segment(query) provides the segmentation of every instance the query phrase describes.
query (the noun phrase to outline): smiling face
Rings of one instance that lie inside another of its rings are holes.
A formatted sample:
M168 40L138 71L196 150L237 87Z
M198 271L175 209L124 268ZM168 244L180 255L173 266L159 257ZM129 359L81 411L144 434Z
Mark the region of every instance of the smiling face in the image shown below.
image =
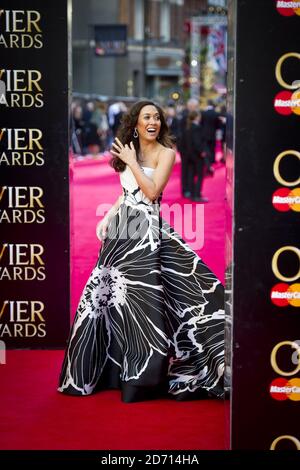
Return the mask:
M145 105L141 110L138 119L136 127L140 138L150 141L154 141L159 135L161 127L161 122L160 115L156 107L152 105Z

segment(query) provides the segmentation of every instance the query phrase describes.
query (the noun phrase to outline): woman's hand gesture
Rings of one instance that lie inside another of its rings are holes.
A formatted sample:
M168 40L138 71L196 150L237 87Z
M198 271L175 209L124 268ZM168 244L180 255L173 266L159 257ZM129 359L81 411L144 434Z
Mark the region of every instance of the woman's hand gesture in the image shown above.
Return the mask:
M132 141L131 140L129 147L128 144L123 145L121 141L117 138L116 138L112 145L113 149L111 152L114 156L118 157L125 163L130 166L130 164L136 161L137 160L136 153L134 146Z

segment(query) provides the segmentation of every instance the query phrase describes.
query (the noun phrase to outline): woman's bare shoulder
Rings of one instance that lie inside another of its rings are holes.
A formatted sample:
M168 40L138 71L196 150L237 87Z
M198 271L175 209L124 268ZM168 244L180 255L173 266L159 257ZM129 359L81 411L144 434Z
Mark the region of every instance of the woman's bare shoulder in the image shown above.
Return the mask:
M160 149L159 156L159 157L163 156L161 157L169 156L169 158L175 158L176 153L175 150L169 147L164 147L162 144Z
M166 159L171 162L169 163L174 163L175 161L176 154L175 151L171 148L167 148L162 146L162 147L159 153L159 160L164 159L164 160Z

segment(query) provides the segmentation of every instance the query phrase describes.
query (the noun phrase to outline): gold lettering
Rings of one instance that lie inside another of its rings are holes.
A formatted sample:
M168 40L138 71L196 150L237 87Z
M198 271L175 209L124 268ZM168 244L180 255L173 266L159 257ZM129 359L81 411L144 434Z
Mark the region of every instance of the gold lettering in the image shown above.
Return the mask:
M28 315L28 301L16 301L17 312L16 319L17 322L28 322L30 318ZM27 314L27 316L22 318L22 314ZM13 303L12 301L11 304ZM23 303L23 308L22 306ZM14 321L14 316L13 319Z
M29 129L29 149L32 150L34 146L34 145L41 150L43 149L42 145L41 145L40 141L42 137L42 131L38 129Z
M18 164L16 165L21 165L21 154L17 152L12 152L12 164L14 165Z
M4 105L8 107L8 105L5 94L3 93L1 94L0 95L0 105Z
M41 200L43 193L43 189L40 187L31 187L19 186L13 187L9 187L2 187L2 190L0 194L0 201L2 200L5 190L9 191L8 192L8 198L9 202L8 207L11 208L15 207L18 208L35 207L36 205L43 208L44 206ZM29 196L29 202L22 202L28 198Z
M22 204L21 200L26 200L27 192L28 188L26 187L15 187L15 200L14 204L10 201L9 207L13 207L13 205L15 205L15 207L22 208L28 207L28 202ZM13 189L11 186L9 189L9 193L12 197L13 193L12 191ZM24 192L23 194L21 193Z
M38 317L41 322L45 322L45 320L41 312L43 312L44 308L44 306L43 302L37 301L33 301L31 302L32 306L31 313L31 317L30 321L32 322L36 322L37 321L35 317Z
M11 34L10 37L10 46L11 48L15 46L17 48L19 48L18 42L19 40L19 38L17 34Z
M277 250L273 256L272 261L272 269L275 276L279 279L286 282L292 282L296 280L300 277L300 249L296 247L290 246L286 246ZM280 255L287 251L289 251L296 254L298 257L299 263L299 267L298 271L294 276L288 277L281 274L278 268L278 259Z
M12 10L11 13L12 19L12 23L13 31L16 32L24 32L26 31L25 27L21 28L18 29L18 23L23 23L23 19L22 18L18 18L18 16L23 16L24 14L24 10Z
M35 99L36 97L36 102L35 106L36 108L40 108L43 107L44 103L42 97L43 99L43 94L39 93L40 94L36 94Z
M300 53L294 52L290 52L285 54L278 60L278 61L276 65L275 72L276 78L279 84L283 87L287 89L292 90L296 89L300 86L296 84L289 84L285 82L282 76L282 69L281 71L282 66L286 59L292 57L296 58L300 60Z
M35 89L41 92L42 90L38 82L41 80L42 76L41 72L37 70L12 70L0 69L0 80L6 71L6 86L8 92L16 91L27 91L31 92ZM27 79L27 85L25 80ZM23 87L20 87L22 83Z
M4 129L1 129L0 136L0 141L1 141L3 137L5 132L6 132L6 128L2 128Z
M0 133L0 142L6 133L8 142L7 149L10 150L14 149L21 150L26 150L29 148L31 151L34 147L34 144L37 148L41 149L43 148L39 141L40 141L42 137L42 133L39 129L35 129L15 128L16 129L8 128L9 129L3 128ZM29 139L26 141L26 137ZM28 143L30 144L28 148ZM28 142L26 145L25 142Z
M27 249L28 245L26 244L20 244L12 245L14 244L10 245L9 244L10 252L10 260L11 258L10 264L25 265L29 264L29 261L22 261L21 257L27 257ZM15 260L13 255L15 252Z
M4 253L7 248L8 245L7 244L3 244L2 247L2 249L0 253L0 262L2 258Z
M29 246L32 248L31 249L31 258L30 256L31 263L29 264L34 265L35 263L35 258L39 264L43 265L45 264L42 259L40 255L41 255L44 253L44 249L42 245L34 244Z
M33 71L28 71L28 89L25 85L23 88L19 88L18 86L18 82L23 82L24 84L24 77L18 77L19 74L19 76L22 74L26 75L26 71L24 70L17 70L13 72L15 72L14 81L14 91L32 91L32 84L30 77L30 72L32 72Z
M20 223L24 222L22 220L22 213L21 211L16 209L16 210L11 211L13 212L13 223Z
M23 329L23 325L15 324L14 327L14 336L16 337L18 336L23 337L23 333L22 335Z
M300 370L300 353L299 355L300 349L299 344L295 342L286 340L288 341L283 341L277 344L273 349L271 353L271 364L274 371L279 375L287 376L291 376L297 374ZM298 364L295 368L294 370L287 372L280 369L277 363L277 360L276 356L279 349L284 346L290 346L298 351Z
M275 439L274 440L271 445L270 450L275 450L276 447L279 441L280 442L282 440L288 440L294 443L297 450L300 450L300 442L296 437L289 435L283 435L281 436L280 436Z
M5 186L3 187L2 188L0 195L0 203L1 201L5 191L7 190L7 187Z
M28 147L28 145L21 145L21 141L23 144L25 141L25 136L21 134L27 131L25 130L27 129L14 129L14 133L15 141L14 147L18 150L26 150ZM11 132L10 133L9 148L10 149L12 148L11 143ZM11 129L9 130L11 131Z
M3 34L0 34L0 45L2 45L6 48L8 47L7 43Z
M11 33L6 37L2 34L0 34L0 45L4 48L22 48L26 49L34 47L36 49L42 48L43 46L42 38L42 34L36 34L32 36L28 34L15 34Z
M10 106L13 107L21 107L20 103L19 105L20 97L18 94L12 93L10 97Z
M41 73L37 70L28 70L29 80L28 92L29 91L33 91L33 86L35 86L37 90L42 91L42 89L38 83L41 79L42 77ZM36 76L36 78L33 77Z
M27 13L27 17L28 27L27 31L30 32L32 32L32 26L34 27L36 31L41 32L41 30L37 23L40 21L41 17L40 13L37 11L32 10L28 10Z
M44 207L40 199L42 198L43 194L43 189L40 187L30 187L30 206L28 207L34 207L34 200L38 206L43 207ZM36 195L33 193L37 193Z
M297 157L300 161L300 152L293 150L288 150L279 154L276 158L274 162L273 169L274 176L279 183L288 187L293 186L300 184L300 176L295 180L291 182L284 179L283 179L281 175L279 166L282 159L288 155L292 155Z
M6 323L3 327L2 331L1 332L1 336L2 338L5 334L10 336L11 337L12 335L7 324ZM2 326L1 324L0 326Z
M43 47L42 36L41 34L37 34L36 36L35 34L35 40L36 44L35 48L38 49Z
M8 305L8 301L7 300L3 302L3 304L2 308L0 312L0 320L1 318L4 313L4 311L7 305Z
M46 331L45 326L47 325L43 324L39 324L38 327L39 334L36 336L41 337L45 337L46 335Z

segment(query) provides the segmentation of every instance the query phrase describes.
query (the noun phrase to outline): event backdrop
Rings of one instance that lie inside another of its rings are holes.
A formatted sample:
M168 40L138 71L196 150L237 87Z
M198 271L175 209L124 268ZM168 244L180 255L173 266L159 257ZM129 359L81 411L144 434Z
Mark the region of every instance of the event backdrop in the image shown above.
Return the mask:
M68 27L67 0L53 0L45 2L36 0L2 0L0 12L0 46L1 52L0 75L0 98L1 114L0 137L0 338L9 347L32 348L57 347L65 344L69 328L69 197L68 124L69 94Z
M300 17L300 2L265 0L237 1L229 1L229 13L235 27L230 33L235 41L235 47L231 54L234 65L231 69L230 81L235 85L230 91L229 102L233 100L234 120L228 120L234 136L234 152L233 205L234 211L233 246L232 343L226 346L232 350L231 372L232 376L231 405L231 449L300 449L299 413L300 399L300 361L299 357L300 333L300 233L299 229L300 217L300 46L299 39Z

